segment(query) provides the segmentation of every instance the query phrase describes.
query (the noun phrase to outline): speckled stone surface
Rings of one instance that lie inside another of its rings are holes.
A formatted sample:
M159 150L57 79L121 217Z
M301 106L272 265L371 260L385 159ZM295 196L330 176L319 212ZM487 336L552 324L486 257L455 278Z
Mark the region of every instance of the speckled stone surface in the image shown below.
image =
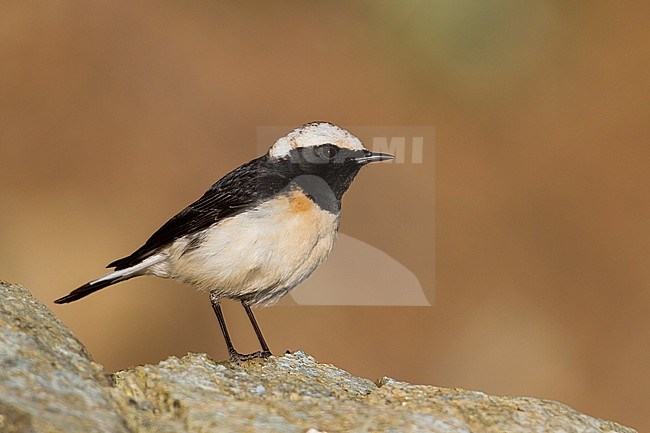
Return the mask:
M93 362L83 346L69 330L42 304L21 286L0 281L0 432L67 432L71 433L106 432L129 432L112 398L110 384L103 371L102 366Z
M352 375L331 365L320 364L313 358L301 352L238 364L214 361L204 354L189 354L181 358L171 357L155 365L147 365L116 373L108 380L99 365L93 363L83 347L62 323L20 286L0 283L0 432L290 432L312 433L357 432L509 432L598 433L617 432L634 433L632 429L582 414L560 403L530 398L493 396L478 392L408 384L385 377L376 383Z

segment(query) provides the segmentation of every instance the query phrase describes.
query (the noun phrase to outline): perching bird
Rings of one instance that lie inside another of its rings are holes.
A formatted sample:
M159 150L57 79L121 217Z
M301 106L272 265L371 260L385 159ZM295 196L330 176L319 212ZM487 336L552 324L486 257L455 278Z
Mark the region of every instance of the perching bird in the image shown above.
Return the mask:
M226 343L231 360L241 360L272 355L249 307L273 304L304 280L328 257L337 236L342 197L361 168L368 163L393 159L392 155L371 152L351 133L331 123L313 122L304 125L278 140L266 154L240 166L215 183L204 195L168 221L131 255L108 264L113 271L80 287L54 302L60 304L72 302L113 284L143 275L153 275L186 283L208 293ZM232 344L220 306L223 297L241 301L261 345L261 351L245 355L237 352Z

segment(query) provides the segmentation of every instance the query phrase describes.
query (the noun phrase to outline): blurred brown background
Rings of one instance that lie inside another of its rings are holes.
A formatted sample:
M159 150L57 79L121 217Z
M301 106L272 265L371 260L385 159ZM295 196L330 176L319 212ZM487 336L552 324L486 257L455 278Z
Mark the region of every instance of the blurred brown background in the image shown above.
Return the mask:
M364 170L345 198L342 232L387 252L414 272L428 290L436 289L432 307L278 307L259 311L258 318L273 350L298 349L370 379L386 375L413 382L556 399L595 416L613 419L645 431L650 430L650 299L648 258L650 253L649 39L647 2L473 1L310 3L167 2L1 2L0 28L0 278L25 284L75 331L96 359L111 370L198 350L224 359L225 347L206 296L172 282L149 278L134 279L69 306L54 306L50 301L105 271L103 265L134 250L154 230L230 169L256 156L256 127L264 125L294 125L322 119L345 125L433 125L436 129L436 150L425 149L424 164L383 165ZM226 316L241 350L254 350L257 343L240 307L228 302Z

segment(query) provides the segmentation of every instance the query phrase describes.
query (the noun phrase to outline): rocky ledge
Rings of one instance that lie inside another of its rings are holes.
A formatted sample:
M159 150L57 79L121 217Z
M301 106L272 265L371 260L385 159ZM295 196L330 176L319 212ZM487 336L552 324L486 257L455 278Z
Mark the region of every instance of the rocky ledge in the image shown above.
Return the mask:
M533 398L492 396L479 392L409 384L384 377L376 382L354 376L332 365L320 364L313 358L301 352L238 364L214 361L204 354L189 354L181 358L171 357L155 365L141 366L106 376L101 366L93 361L81 343L50 311L21 286L0 282L0 432L84 432L302 432L496 432L620 432L633 433L633 429L582 414L561 403Z

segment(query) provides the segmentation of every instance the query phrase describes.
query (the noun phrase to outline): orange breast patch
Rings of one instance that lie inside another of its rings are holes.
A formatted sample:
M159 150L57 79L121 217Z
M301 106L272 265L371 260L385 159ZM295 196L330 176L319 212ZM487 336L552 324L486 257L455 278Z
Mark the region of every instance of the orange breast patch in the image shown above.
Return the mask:
M309 198L303 193L299 191L294 191L289 195L290 204L290 208L292 212L304 212L312 210L314 205L313 201Z

